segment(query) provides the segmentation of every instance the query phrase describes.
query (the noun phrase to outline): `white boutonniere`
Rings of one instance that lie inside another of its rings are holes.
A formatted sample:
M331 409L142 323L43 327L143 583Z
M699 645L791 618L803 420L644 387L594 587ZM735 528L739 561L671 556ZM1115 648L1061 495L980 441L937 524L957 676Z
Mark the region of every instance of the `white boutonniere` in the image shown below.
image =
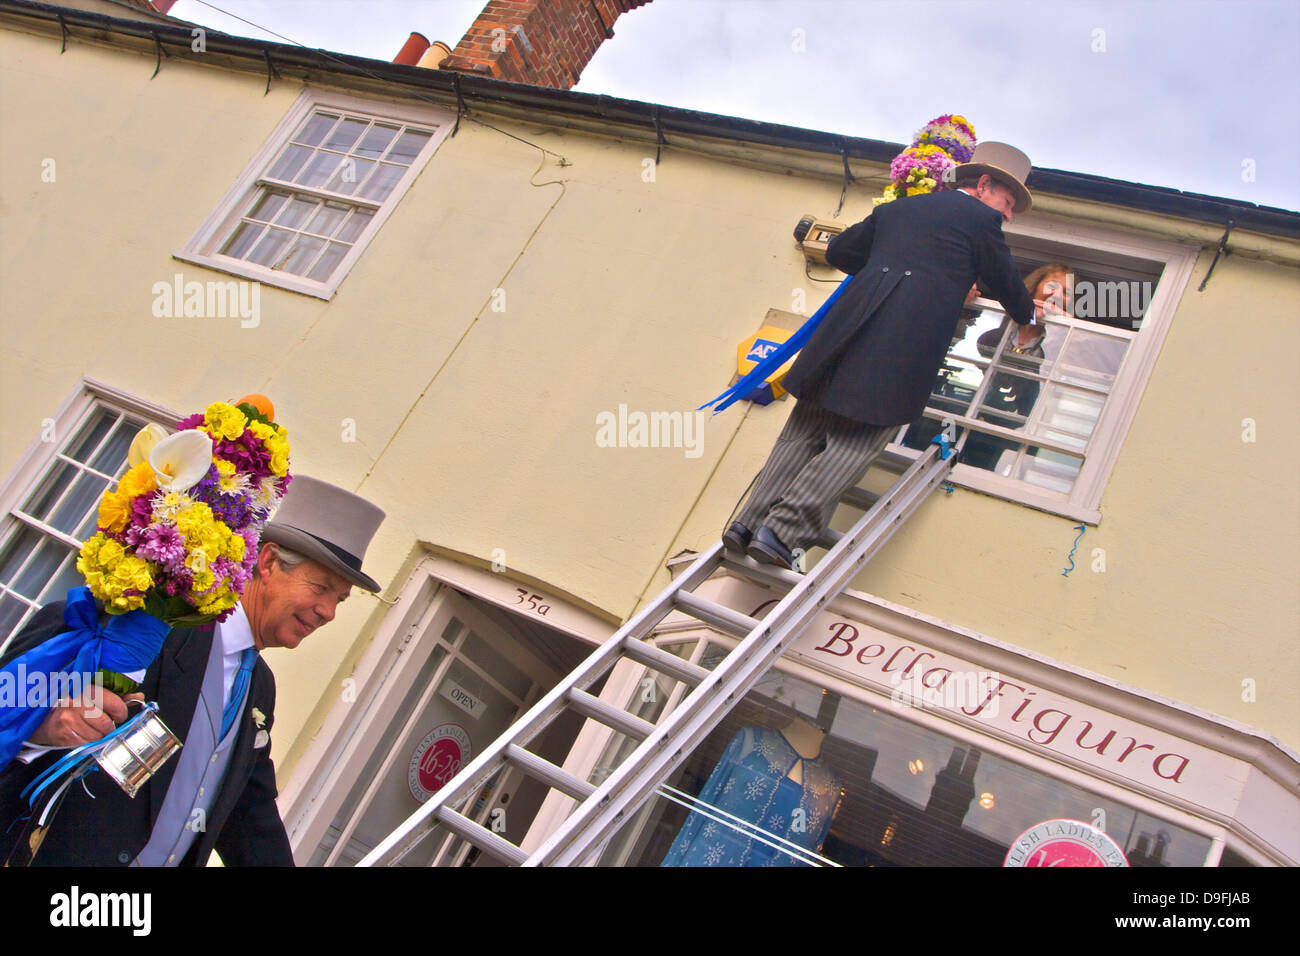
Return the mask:
M269 732L265 729L266 717L258 708L254 707L249 710L257 730L254 740L253 748L258 749L266 747L269 743Z

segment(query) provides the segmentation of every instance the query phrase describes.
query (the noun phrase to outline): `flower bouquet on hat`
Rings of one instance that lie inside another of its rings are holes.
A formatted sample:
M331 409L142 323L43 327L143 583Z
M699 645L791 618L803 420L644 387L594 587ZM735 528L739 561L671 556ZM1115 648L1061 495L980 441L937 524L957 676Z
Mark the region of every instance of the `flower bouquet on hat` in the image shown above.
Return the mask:
M255 567L261 528L290 484L288 431L273 421L274 409L265 396L251 395L232 403L217 402L178 423L172 435L152 423L138 433L128 452L128 469L99 502L96 534L83 544L76 564L87 585L70 590L63 618L69 629L8 662L3 669L9 679L45 674L45 685L71 690L68 697L103 687L120 695L135 692L139 685L125 673L147 670L173 626L198 626L225 619L231 613ZM0 769L8 765L58 700L49 693L0 709ZM32 806L45 790L56 797L51 785L64 776L63 786L93 767L94 759L147 713L143 713L106 737L74 749L28 786Z
M890 181L881 198L873 199L874 204L889 202L903 196L913 196L941 190L953 182L953 172L958 165L969 162L976 144L975 129L965 117L955 114L946 114L933 119L915 134L912 144L893 159L890 166Z

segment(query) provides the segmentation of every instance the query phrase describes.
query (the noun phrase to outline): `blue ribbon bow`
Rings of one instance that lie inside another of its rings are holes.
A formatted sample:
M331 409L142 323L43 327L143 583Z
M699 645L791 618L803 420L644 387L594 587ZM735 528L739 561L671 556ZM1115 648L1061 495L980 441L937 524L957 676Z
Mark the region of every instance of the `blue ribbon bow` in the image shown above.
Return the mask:
M63 617L68 629L7 663L0 671L0 769L5 768L47 716L63 689L84 690L92 685L95 673L101 669L123 673L148 667L158 655L171 626L140 609L113 616L102 626L98 623L99 610L88 587L70 589Z
M769 376L802 349L831 306L855 277L851 275L843 280L812 317L799 328L790 338L775 349L767 358L760 360L754 368L716 398L700 406L700 410L716 405L713 414L718 414L736 401L745 398L757 389L763 386Z

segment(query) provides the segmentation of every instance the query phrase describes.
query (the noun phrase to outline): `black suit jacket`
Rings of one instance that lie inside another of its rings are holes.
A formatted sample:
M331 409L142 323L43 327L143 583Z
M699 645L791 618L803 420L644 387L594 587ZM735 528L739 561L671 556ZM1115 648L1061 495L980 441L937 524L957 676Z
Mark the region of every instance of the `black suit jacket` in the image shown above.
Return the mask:
M1002 235L1000 214L968 194L951 190L892 201L877 207L871 216L830 240L826 261L855 278L823 318L782 383L794 395L850 419L872 425L900 425L914 421L925 407L935 376L951 343L966 294L977 278L1021 325L1033 318L1034 308Z
M259 656L251 677L249 690L225 774L205 824L182 863L202 866L215 848L226 865L294 865L287 837L274 801L277 795L269 741L276 690L271 670ZM129 864L146 845L180 757L179 751L131 799L101 770L84 778L95 799L90 799L79 784L69 789L36 857L33 865L114 866ZM140 685L146 699L158 702L160 718L182 741L186 738L197 704L215 630L211 627L172 629L159 656L148 669ZM23 825L13 822L29 813L25 801L18 799L23 786L67 751L56 751L25 765L15 760L0 773L0 860L6 859ZM65 630L62 601L43 607L15 639L2 660L8 660ZM251 712L254 707L264 715L264 746L256 747L257 729Z

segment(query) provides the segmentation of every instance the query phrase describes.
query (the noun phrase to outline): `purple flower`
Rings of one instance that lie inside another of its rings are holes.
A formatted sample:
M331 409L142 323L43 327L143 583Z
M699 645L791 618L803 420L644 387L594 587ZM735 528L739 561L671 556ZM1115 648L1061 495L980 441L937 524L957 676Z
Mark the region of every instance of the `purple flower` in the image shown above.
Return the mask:
M136 552L138 556L162 566L171 575L178 575L186 573L184 563L186 554L185 541L177 528L170 525L158 525L149 528L142 532L143 541L137 548Z

